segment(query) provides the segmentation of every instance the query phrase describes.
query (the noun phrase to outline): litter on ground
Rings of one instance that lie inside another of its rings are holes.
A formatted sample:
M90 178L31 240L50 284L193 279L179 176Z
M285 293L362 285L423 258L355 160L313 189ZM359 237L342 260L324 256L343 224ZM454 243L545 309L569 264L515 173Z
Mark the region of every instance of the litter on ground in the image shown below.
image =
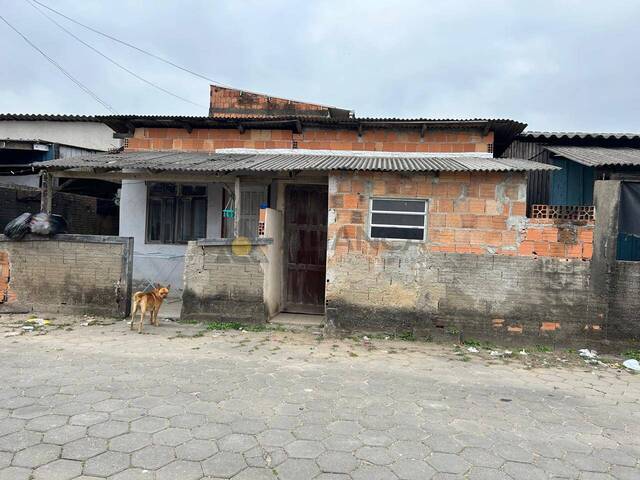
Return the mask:
M623 362L623 366L630 370L638 372L640 372L640 363L638 360L634 359L629 359Z

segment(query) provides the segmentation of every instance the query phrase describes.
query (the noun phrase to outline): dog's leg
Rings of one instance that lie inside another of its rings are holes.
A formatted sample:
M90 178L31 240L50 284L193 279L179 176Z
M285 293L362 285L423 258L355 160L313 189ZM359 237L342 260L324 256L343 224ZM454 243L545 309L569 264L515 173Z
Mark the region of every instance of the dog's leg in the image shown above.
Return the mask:
M143 326L144 318L146 311L146 305L141 305L141 313L140 320L138 328L138 333L141 334L143 330Z
M138 307L138 303L134 298L133 303L131 315L131 320L130 329L133 330L134 330L134 317Z

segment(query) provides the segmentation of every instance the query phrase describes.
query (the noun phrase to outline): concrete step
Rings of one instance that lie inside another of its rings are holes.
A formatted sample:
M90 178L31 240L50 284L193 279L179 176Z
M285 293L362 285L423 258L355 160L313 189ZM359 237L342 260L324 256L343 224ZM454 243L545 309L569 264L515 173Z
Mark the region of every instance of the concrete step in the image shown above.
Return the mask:
M295 313L286 313L284 312L277 315L270 320L269 323L283 326L291 328L310 329L321 329L324 325L327 318L323 315L299 314Z

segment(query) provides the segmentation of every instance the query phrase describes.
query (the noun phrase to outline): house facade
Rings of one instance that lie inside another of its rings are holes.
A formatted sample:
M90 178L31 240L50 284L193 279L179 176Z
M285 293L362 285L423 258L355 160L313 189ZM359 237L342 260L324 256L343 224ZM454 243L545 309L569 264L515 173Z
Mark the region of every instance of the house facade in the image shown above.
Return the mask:
M610 221L618 207L610 193L621 185L595 183L594 203L609 222L597 222L595 215L569 221L527 216L527 186L532 173L559 170L557 166L526 159L501 156L526 125L509 120L475 119L465 120L357 118L347 110L318 106L307 108L290 101L250 94L212 87L212 117L102 117L107 124L126 139L123 153L47 162L48 175L121 182L121 235L134 237L134 251L146 254L134 259L134 278L142 283L156 280L183 288L182 317L266 321L283 311L325 315L328 326L340 329L369 329L430 335L440 332L461 332L472 335L522 335L558 338L611 337L638 334L638 325L627 320L634 306L610 293L634 274L633 266L611 274Z

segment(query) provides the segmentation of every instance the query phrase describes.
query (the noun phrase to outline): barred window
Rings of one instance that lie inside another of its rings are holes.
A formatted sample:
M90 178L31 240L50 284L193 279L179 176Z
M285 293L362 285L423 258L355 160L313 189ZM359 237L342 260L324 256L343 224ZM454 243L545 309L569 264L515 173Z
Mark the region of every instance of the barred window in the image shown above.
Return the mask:
M168 183L148 183L146 243L160 243L167 244L184 243L188 241L206 237L207 197L207 187L203 185L184 185Z
M426 238L426 226L427 204L427 200L415 200L375 198L371 200L370 211L370 237L380 239L422 240L423 242Z

